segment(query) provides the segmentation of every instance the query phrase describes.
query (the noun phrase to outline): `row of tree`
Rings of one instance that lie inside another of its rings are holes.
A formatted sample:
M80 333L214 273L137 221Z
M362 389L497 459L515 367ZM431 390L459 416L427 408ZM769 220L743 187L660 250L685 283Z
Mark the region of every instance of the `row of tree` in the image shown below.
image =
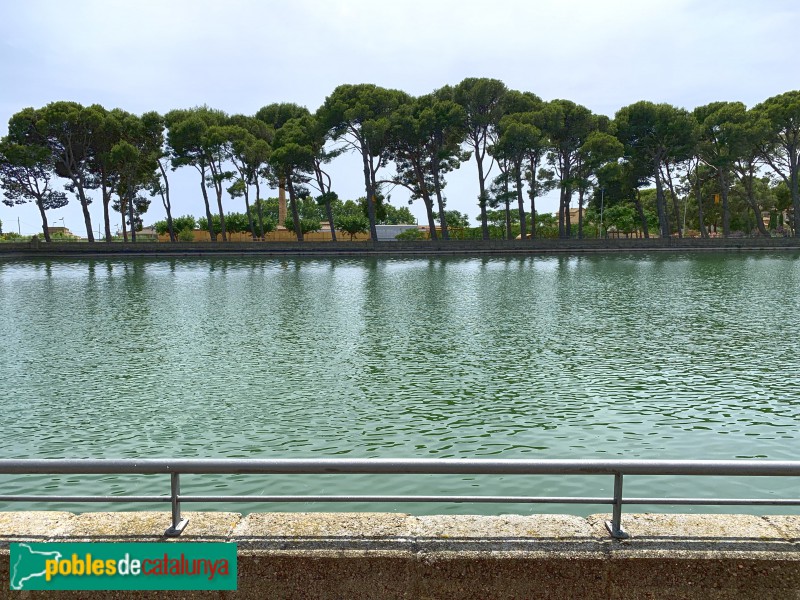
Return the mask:
M544 101L533 93L510 90L498 79L470 78L419 97L369 84L338 86L315 113L293 103L270 104L252 116L228 114L205 106L137 116L122 110L62 101L20 111L10 118L8 135L0 141L0 180L7 205L32 201L40 208L45 239L49 240L46 211L67 204L69 191L81 202L89 242L94 241L90 214L91 190L101 190L106 240L111 241L109 207L121 212L133 238L152 197L161 197L171 240L175 238L168 174L178 168L196 169L211 237L216 242L215 217L223 242L227 239L223 195L243 199L251 235L255 238L266 234L261 186L287 190L293 230L302 241L300 200L313 195L331 224L336 197L326 165L343 152L354 151L361 157L369 231L375 240L378 211L388 188L401 186L424 205L432 237L449 238L445 196L446 174L473 159L478 173L478 201L482 238L490 237L488 211L500 205L514 205L521 238L536 237L536 200L550 190L559 189L558 231L561 238L574 235L569 208L577 195L579 211L576 235L583 237L583 205L627 205L634 209L645 237L650 229L640 192L653 185L659 235L681 234L679 196L694 191L700 234L708 235L700 194L710 186L721 197L722 235L731 235L731 188L740 187L760 232L767 235L756 190L768 173L784 182L795 214L800 214L798 179L800 144L800 90L774 96L748 110L741 102L716 102L690 110L644 101L619 109L613 120L568 100ZM56 188L56 178L67 180L63 190Z

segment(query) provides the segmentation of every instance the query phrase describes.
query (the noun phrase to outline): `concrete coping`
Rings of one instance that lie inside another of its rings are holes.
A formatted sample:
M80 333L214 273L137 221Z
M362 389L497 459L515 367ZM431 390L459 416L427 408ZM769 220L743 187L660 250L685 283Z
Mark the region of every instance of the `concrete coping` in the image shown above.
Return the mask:
M603 523L610 515L593 515L587 518L568 515L512 515L490 516L450 515L419 516L385 513L275 513L187 512L188 526L179 538L163 537L171 516L165 512L74 513L64 512L0 512L0 580L8 576L10 559L8 543L26 541L139 541L222 541L238 543L238 579L236 592L139 592L136 597L158 600L194 598L361 600L445 600L498 600L579 598L583 600L639 600L657 598L692 600L784 600L800 597L800 516L625 514L622 523L632 537L623 541L612 540ZM128 591L91 594L63 592L57 597L114 599L129 597ZM52 592L22 592L28 598L51 598Z
M188 526L179 538L166 538L163 533L170 524L170 513L164 512L79 513L44 511L40 512L0 512L0 549L7 551L9 543L27 541L235 541L242 550L288 553L448 553L535 554L589 556L595 553L646 556L776 556L800 562L800 515L782 516L669 514L625 514L622 525L632 536L627 540L612 540L604 526L610 515L593 515L587 518L554 514L485 516L465 515L416 516L396 513L252 513L246 516L230 512L187 512Z

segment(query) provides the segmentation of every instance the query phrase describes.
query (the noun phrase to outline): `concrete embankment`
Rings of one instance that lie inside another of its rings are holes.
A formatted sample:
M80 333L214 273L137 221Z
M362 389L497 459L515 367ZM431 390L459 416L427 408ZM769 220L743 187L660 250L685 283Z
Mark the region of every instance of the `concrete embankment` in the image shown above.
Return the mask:
M226 242L164 243L152 242L132 243L76 242L46 243L38 241L0 244L0 257L92 257L115 256L196 256L211 255L234 256L313 256L317 257L394 256L435 256L581 254L639 252L773 251L783 250L800 251L800 238L739 238L721 239L677 238L657 239L607 239L565 240L554 239L520 240L468 240L396 242L247 242Z
M560 598L582 600L609 599L800 600L800 516L700 515L624 515L623 524L632 538L614 542L603 525L607 514L584 518L566 515L496 516L412 516L401 514L332 513L257 513L243 516L233 512L186 513L190 523L179 541L237 542L239 575L237 592L137 592L136 598L371 599L514 599ZM162 536L170 517L164 512L106 513L0 512L0 598L124 598L131 592L9 592L9 542L141 541L174 541Z

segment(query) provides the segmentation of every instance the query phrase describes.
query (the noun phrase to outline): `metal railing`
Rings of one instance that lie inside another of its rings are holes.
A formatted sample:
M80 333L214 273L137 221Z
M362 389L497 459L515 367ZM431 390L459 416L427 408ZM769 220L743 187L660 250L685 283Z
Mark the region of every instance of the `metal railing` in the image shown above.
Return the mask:
M181 514L181 503L188 502L401 502L603 504L612 506L612 519L605 524L613 538L628 538L621 524L622 505L749 505L800 506L800 499L747 499L725 498L623 497L623 478L627 475L672 476L777 476L800 477L800 461L720 460L551 460L499 459L375 459L0 459L0 474L83 474L170 474L170 495L123 496L0 495L0 502L96 502L171 503L172 523L165 533L169 536L179 536L188 522ZM326 495L233 495L184 496L180 490L181 474L429 474L452 475L570 475L614 476L613 497L481 496Z

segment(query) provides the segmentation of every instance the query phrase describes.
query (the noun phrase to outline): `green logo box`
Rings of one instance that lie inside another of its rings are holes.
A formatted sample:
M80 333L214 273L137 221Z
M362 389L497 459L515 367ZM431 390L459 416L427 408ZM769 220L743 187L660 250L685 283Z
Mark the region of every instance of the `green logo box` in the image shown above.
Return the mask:
M233 543L15 543L10 545L10 590L237 590L237 545Z

